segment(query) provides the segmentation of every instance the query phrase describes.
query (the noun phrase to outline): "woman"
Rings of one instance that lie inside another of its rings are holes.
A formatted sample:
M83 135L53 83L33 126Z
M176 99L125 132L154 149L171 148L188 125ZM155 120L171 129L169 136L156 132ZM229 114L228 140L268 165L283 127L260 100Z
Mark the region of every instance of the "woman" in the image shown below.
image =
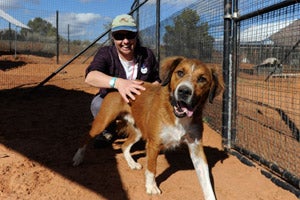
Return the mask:
M102 101L106 94L111 91L116 90L120 93L125 102L129 102L129 99L135 100L134 95L140 95L145 88L143 86L143 81L152 82L157 85L160 82L158 68L158 64L154 55L150 49L141 46L138 37L137 27L134 19L129 15L123 14L116 17L115 18L112 23L111 32L113 41L113 45L100 48L93 60L86 70L86 75L85 82L92 86L97 87L101 90L99 92L94 98L91 104L91 111L93 116L96 116L101 106ZM108 127L102 134L96 137L95 144L96 147L106 146L111 143L113 136L112 132L113 127Z

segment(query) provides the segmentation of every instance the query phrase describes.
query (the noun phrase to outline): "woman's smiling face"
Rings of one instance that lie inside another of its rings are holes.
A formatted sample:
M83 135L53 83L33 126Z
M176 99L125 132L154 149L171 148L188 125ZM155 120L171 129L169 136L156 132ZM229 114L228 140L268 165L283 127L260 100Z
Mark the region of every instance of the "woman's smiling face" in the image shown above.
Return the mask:
M129 61L130 59L131 61L134 57L134 50L136 46L137 40L137 34L136 32L124 31L117 31L112 33L112 37L115 45L118 51L118 52L122 57L123 58Z

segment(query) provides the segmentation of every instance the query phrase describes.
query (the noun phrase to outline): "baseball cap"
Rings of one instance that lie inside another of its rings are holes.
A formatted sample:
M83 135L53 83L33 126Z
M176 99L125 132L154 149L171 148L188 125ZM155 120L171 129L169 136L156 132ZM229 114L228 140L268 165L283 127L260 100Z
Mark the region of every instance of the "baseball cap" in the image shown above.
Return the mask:
M124 14L116 16L112 22L111 31L113 32L122 30L134 32L137 32L137 28L136 23L132 16L127 14Z

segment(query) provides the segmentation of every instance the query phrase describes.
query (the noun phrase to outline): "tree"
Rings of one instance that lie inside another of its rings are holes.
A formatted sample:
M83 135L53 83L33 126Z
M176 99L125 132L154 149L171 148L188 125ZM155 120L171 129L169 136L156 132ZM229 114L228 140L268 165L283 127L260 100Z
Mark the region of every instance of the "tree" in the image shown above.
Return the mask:
M27 25L30 27L32 32L37 33L42 36L48 37L52 37L56 36L56 28L52 26L52 24L43 19L39 17L38 17L31 20L29 21ZM23 28L22 29L21 31L22 35L27 35L28 30Z
M24 37L14 30L11 30L8 29L0 31L0 36L1 40L13 40L15 39L20 40L24 40ZM16 39L15 37L16 35Z
M197 12L191 9L186 9L179 15L174 19L174 26L169 25L165 27L166 32L163 38L164 43L167 56L176 55L181 55L183 56L204 59L210 58L213 50L213 46L214 38L208 34L209 27L207 22L200 23L200 17Z

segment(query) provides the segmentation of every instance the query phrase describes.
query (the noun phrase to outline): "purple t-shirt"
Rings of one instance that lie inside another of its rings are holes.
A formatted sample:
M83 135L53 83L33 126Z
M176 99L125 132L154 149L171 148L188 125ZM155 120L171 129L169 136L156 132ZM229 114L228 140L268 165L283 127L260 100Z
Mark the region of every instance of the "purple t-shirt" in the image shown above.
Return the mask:
M93 60L86 70L86 76L90 71L94 71L96 70L104 73L110 76L118 77L126 79L126 73L121 63L115 46L106 46L99 49ZM159 66L157 61L152 51L145 47L137 47L135 54L135 62L138 63L138 68L137 79L149 82L160 81L159 76ZM104 97L108 92L114 89L101 89L100 92L101 97Z

